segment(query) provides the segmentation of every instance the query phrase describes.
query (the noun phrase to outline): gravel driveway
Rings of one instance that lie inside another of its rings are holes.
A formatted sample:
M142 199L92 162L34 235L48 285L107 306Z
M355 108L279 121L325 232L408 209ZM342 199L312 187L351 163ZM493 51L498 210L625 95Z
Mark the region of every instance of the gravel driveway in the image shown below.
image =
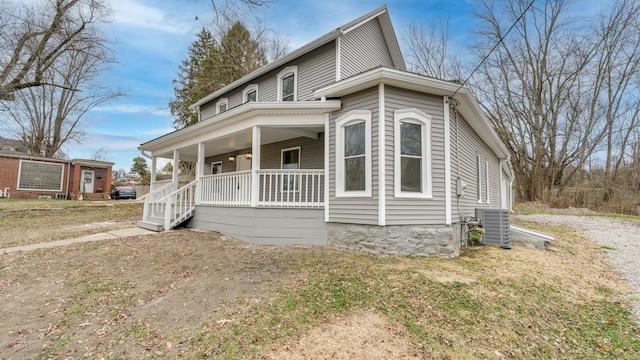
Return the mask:
M633 303L635 316L640 320L640 224L632 222L592 216L586 217L582 216L539 214L525 216L521 215L513 217L521 220L535 222L542 224L567 226L572 227L584 233L600 246L613 249L602 249L606 254L611 265L619 271L630 285L633 292L630 296L634 299Z

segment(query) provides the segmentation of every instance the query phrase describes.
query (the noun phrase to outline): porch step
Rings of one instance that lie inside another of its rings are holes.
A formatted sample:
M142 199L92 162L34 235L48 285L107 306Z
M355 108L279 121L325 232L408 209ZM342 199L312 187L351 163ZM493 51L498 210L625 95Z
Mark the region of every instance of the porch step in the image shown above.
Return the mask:
M151 220L142 220L138 222L138 226L142 228L147 229L152 231L161 232L164 230L164 225L161 223L156 222Z

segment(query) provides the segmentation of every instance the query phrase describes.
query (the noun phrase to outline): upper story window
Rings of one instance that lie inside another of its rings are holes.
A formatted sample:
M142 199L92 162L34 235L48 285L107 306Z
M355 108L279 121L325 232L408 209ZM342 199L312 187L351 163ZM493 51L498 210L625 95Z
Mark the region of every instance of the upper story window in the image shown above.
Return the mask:
M258 86L257 84L253 84L248 86L243 90L243 103L254 102L258 101Z
M277 76L278 88L278 101L297 101L297 66L288 66L283 69Z
M395 110L394 119L394 195L398 197L409 197L428 198L432 197L431 150L431 117L423 112L416 109Z
M221 98L216 104L216 114L219 114L224 112L228 110L228 99L226 98Z
M340 117L336 122L336 196L371 196L372 183L371 134L371 111L365 110L354 110Z

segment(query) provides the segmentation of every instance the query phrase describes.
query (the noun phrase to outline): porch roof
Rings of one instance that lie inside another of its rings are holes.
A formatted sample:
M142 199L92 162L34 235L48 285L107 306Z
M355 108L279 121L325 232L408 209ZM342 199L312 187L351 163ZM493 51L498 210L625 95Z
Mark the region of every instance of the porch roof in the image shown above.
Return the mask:
M158 152L157 156L166 156L174 149L192 148L200 142L209 142L216 139L227 139L228 145L237 148L241 148L247 144L251 144L251 129L254 125L266 128L280 128L278 131L266 132L262 137L264 143L279 141L294 136L281 128L300 128L303 134L305 129L312 131L324 131L324 114L341 108L341 100L328 100L326 101L270 102L250 102L231 109L212 118L162 136L142 144L137 148L142 151Z

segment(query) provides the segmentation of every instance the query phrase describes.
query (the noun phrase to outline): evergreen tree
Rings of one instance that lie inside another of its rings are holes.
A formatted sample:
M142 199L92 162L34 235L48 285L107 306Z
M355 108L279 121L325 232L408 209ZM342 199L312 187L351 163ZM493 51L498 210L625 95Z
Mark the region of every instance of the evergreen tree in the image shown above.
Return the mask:
M257 37L253 37L249 31L241 22L237 21L230 26L221 37L219 43L214 37L211 31L205 28L198 32L196 41L190 46L188 59L183 60L179 68L178 79L174 80L174 97L169 104L174 120L173 124L176 130L197 123L197 115L190 112L188 107L200 99L266 64L267 60L265 48Z

